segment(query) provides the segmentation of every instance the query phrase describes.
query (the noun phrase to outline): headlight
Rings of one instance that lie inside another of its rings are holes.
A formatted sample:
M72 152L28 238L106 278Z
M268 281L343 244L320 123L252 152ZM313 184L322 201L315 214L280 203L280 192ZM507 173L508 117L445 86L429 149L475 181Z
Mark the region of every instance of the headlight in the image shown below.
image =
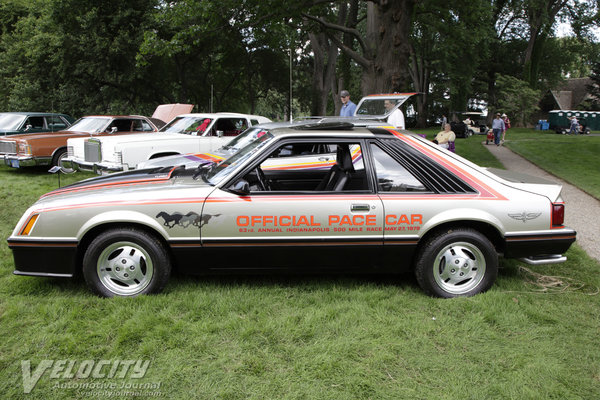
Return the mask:
M20 142L18 146L18 152L19 154L30 155L32 154L31 150L31 146L26 142Z

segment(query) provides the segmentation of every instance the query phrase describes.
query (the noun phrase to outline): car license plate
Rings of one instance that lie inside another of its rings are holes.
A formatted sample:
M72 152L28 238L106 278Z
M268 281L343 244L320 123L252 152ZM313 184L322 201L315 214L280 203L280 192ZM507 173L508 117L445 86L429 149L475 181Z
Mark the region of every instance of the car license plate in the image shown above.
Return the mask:
M19 160L10 160L10 166L14 168L19 168Z

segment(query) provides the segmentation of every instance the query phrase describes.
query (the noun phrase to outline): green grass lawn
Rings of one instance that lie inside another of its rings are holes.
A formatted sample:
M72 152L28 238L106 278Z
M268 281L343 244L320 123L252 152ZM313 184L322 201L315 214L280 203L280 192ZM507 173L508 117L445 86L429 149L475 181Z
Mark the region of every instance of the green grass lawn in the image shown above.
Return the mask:
M530 129L510 129L507 134L505 146L526 158L545 170L580 188L600 200L600 136L578 135L580 136L560 135L546 131L537 131Z
M489 292L470 298L447 300L425 297L412 276L329 275L325 276L226 276L206 278L173 277L163 294L129 299L100 299L90 294L82 281L13 276L12 255L4 241L0 250L0 399L90 398L88 389L63 388L66 384L89 383L135 383L160 384L157 390L139 390L140 398L149 398L158 391L163 398L202 399L597 399L600 395L600 352L598 348L600 328L599 265L575 245L568 253L568 263L524 269L520 262L503 260L497 283ZM21 361L30 360L33 369L43 360L99 361L104 360L148 360L150 365L143 379L93 378L52 379L51 370L44 373L30 394L23 394ZM41 171L16 171L0 165L1 197L5 206L0 209L0 232L3 239L9 236L19 217L40 195L58 186L56 178ZM458 153L485 165L497 166L475 137L457 142ZM90 175L63 176L63 182L71 182ZM106 392L90 397L107 398Z

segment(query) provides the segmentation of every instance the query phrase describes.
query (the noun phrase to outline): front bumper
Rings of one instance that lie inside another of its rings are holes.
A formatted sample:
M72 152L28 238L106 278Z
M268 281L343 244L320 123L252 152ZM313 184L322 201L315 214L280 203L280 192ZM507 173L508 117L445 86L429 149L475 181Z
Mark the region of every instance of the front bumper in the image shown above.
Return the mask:
M53 241L55 242L40 240L36 241L28 240L20 240L9 237L8 244L13 253L15 269L14 274L19 275L53 277L70 277L75 276L77 255L77 242L71 241Z
M50 164L50 158L36 158L32 156L5 155L4 156L4 163L8 166L15 168L35 166L42 165L46 165Z
M91 171L97 174L101 174L105 173L114 172L125 171L129 169L122 165L99 163L82 161L82 160L71 157L65 157L61 162L61 166L64 168L72 169L75 171Z

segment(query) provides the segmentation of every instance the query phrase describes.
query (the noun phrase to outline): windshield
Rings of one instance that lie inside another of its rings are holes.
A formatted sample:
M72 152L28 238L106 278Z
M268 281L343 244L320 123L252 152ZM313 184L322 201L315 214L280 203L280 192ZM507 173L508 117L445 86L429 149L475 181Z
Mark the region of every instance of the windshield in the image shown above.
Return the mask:
M163 132L178 133L192 135L202 135L206 130L212 121L212 118L200 117L182 116L184 117L178 117L173 120L163 127L160 131Z
M20 126L26 117L23 115L4 114L0 114L0 129L5 130L17 130Z
M107 125L110 121L110 118L92 117L83 117L77 121L71 126L66 130L69 131L95 133L104 131Z
M244 147L258 138L267 133L267 131L261 128L257 127L251 127L241 134L236 137L225 145L222 149L229 151L234 152Z
M270 142L275 137L270 133L261 129L262 134L258 135L256 140L251 141L229 158L221 162L207 174L206 179L211 184L216 185L231 174L234 170L253 155L260 149Z

